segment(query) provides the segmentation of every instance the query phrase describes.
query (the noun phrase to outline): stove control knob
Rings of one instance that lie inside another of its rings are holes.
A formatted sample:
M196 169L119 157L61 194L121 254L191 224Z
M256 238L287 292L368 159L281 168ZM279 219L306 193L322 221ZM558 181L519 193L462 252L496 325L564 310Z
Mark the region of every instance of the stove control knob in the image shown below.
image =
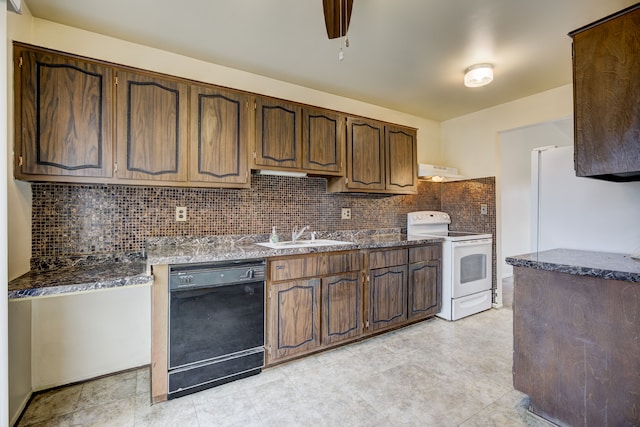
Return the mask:
M251 269L246 272L246 277L250 279L254 278L254 271L255 270Z

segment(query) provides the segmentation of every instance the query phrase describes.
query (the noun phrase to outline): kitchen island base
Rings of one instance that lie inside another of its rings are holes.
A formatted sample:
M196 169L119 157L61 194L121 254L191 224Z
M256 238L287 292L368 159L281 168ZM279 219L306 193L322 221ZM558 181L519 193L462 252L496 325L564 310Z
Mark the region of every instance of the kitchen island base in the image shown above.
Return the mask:
M562 426L640 426L640 283L614 280L521 267L514 267L514 388L530 396L530 410L548 420Z

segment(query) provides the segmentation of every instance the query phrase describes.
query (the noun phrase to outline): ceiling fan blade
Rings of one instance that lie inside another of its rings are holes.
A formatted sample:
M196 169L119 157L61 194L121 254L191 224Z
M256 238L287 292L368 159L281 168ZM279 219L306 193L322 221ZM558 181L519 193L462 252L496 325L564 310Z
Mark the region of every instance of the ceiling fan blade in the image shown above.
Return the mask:
M332 39L344 36L347 32L350 21L353 4L353 0L323 0L323 5L325 22L328 38ZM340 16L342 16L342 35L340 31ZM340 14L341 2L342 4L342 15Z

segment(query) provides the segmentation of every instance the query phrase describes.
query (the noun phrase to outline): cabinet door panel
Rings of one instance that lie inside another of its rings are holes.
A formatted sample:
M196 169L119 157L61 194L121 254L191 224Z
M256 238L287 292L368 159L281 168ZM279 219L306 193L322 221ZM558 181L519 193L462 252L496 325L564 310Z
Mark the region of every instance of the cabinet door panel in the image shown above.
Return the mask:
M300 281L287 282L276 284L270 284L269 296L270 300L269 308L271 321L269 326L270 330L268 348L271 361L288 358L316 349L320 344L320 278Z
M112 85L113 75L111 68L58 54L25 50L16 46L17 62L22 57L22 66L16 68L16 79L20 81L16 89L16 103L20 126L16 130L17 153L23 157L23 165L16 169L16 173L65 176L108 177L112 176L111 106L113 89Z
M370 297L370 315L369 327L372 331L384 329L403 322L407 319L407 306L406 302L407 278L407 265L401 266L370 270L370 285L369 289Z
M129 179L179 181L186 181L187 115L187 84L128 72L118 72L118 139L117 143L118 155L118 177Z
M391 126L387 125L385 129L386 176L386 189L394 192L413 193L417 192L417 187L416 132L412 129L396 126Z
M255 164L260 165L299 169L301 165L301 108L297 105L273 99L258 97L256 101L256 119Z
M191 85L191 114L190 127L191 131L190 148L191 146L189 181L236 184L245 184L249 183L247 164L248 159L249 115L249 96L244 94L206 86Z
M640 174L640 104L640 80L637 73L640 67L640 7L614 18L607 20L573 35L573 51L575 144L575 168L577 176L592 176L624 182L626 174L630 177Z
M409 264L408 300L408 318L412 320L426 317L434 315L440 311L441 303L441 292L440 261L432 261Z
M342 169L342 152L344 151L346 130L344 116L329 111L309 109L305 108L303 112L303 169L310 170L341 173Z
M381 123L369 120L347 118L347 129L348 181L347 186L351 189L358 189L381 190L385 189L384 154L384 127Z
M322 278L322 344L327 345L356 338L361 334L362 328L361 301L362 289L359 273L355 272L354 273Z

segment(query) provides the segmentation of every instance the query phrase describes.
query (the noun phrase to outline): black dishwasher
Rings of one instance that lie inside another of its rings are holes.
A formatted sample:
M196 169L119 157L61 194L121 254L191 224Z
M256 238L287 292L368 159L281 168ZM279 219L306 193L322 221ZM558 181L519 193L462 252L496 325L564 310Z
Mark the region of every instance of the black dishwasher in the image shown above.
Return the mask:
M264 294L265 260L251 260L200 264L176 265L170 266L169 295L169 386L168 395L170 399L259 373L264 365L264 316L265 298Z

